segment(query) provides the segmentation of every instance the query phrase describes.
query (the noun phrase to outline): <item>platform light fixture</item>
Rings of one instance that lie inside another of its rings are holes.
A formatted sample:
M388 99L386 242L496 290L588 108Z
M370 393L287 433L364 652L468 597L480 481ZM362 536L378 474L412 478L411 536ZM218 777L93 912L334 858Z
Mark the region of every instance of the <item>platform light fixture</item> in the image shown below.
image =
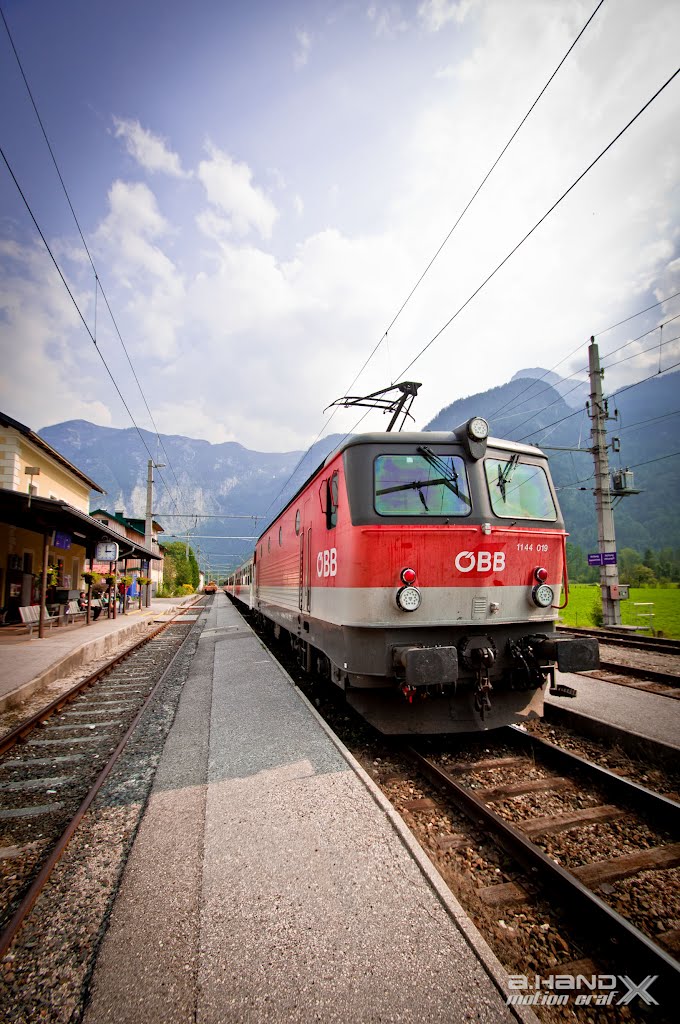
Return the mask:
M33 466L25 466L25 474L29 476L28 502L28 506L30 509L33 489L33 477L40 475L40 468Z

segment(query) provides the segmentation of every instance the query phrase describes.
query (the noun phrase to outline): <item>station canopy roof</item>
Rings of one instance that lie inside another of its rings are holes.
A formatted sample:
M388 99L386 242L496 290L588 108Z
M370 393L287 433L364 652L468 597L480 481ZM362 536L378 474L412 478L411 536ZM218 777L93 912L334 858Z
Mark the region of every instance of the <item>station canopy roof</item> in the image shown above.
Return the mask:
M20 528L43 535L50 534L54 531L72 536L72 543L85 547L89 558L100 541L115 541L119 546L119 561L125 558L150 559L161 559L160 555L120 534L109 529L99 521L60 500L34 496L29 501L29 494L0 488L0 523Z

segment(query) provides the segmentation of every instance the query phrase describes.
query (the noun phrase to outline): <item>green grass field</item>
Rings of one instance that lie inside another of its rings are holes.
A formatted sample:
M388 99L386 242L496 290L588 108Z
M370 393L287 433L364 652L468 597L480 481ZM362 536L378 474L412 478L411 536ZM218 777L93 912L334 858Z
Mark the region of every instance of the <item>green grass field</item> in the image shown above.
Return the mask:
M651 621L655 632L661 631L665 636L680 639L680 589L642 588L631 588L629 600L621 602L622 623L626 625L641 625ZM560 619L566 625L586 627L595 625L594 609L595 605L601 610L600 585L572 584L569 591L569 604L560 613ZM638 613L653 612L654 616L652 620L639 617ZM653 607L641 606L651 601Z

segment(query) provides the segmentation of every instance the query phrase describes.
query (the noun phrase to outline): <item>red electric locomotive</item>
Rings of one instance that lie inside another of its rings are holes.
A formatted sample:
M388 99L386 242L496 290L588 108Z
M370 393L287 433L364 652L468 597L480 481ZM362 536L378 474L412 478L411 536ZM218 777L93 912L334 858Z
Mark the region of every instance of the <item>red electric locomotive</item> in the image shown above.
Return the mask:
M490 729L541 715L545 685L565 697L575 692L554 684L554 666L564 671L586 670L598 665L597 641L555 637L556 610L566 601L565 531L545 455L537 448L488 437L487 421L477 416L450 433L373 433L349 437L309 478L257 542L252 558L228 579L226 591L289 634L306 668L320 669L345 692L347 701L377 728L386 733L452 733Z

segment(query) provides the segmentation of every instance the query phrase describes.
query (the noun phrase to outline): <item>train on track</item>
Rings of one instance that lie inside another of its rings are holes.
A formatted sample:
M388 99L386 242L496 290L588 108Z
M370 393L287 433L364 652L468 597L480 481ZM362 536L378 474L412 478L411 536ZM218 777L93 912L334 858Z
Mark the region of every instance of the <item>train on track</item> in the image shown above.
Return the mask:
M216 581L212 580L205 584L203 590L205 594L216 594L218 589L218 585Z
M558 695L574 695L568 687L555 685L554 668L569 672L596 668L599 656L597 640L556 636L555 620L569 593L566 578L566 534L545 454L537 448L489 437L487 421L475 416L452 432L369 433L350 436L323 462L258 539L251 557L226 579L225 592L272 626L278 636L285 630L305 669L320 672L344 691L348 703L384 733L458 733L492 729L542 714L545 686Z

